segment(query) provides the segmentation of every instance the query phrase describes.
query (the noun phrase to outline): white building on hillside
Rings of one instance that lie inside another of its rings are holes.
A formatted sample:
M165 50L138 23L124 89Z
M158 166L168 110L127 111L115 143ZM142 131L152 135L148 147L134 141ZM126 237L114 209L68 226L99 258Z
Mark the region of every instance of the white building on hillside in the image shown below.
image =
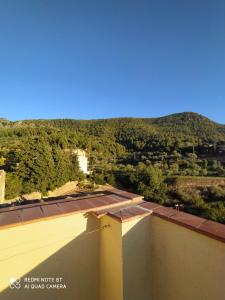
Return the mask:
M85 151L80 149L77 149L73 151L77 156L78 161L80 169L83 173L88 174L89 174L88 167L88 157L87 159L86 153Z

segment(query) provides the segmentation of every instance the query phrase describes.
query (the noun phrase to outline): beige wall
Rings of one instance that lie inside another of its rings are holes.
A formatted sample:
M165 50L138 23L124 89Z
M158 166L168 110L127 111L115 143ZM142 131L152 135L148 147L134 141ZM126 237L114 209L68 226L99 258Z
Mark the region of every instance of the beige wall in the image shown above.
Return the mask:
M90 215L87 217L82 214L66 216L53 219L5 229L0 231L0 292L1 290L0 299L9 300L20 300L28 299L37 300L74 299L85 300L89 299L98 300L99 254L99 231L91 232L100 226L100 221ZM13 290L8 287L10 277L19 278L26 277L62 277L68 288L61 290L26 290L22 288L19 290Z
M150 300L150 287L148 278L151 271L150 266L150 262L151 258L149 254L150 252L150 239L151 237L149 232L150 224L150 216L140 218L136 219L122 223L123 247L123 278L124 300L135 300L139 299L144 300Z
M7 300L60 300L158 300L225 300L225 244L152 215L135 219L122 223L108 215L99 220L90 215L76 214L0 230L0 299ZM9 281L11 277L15 278L34 277L63 277L63 281L68 287L63 290L29 290L23 289L15 290L9 289ZM99 229L106 225L111 225L103 229Z
M223 300L225 296L225 244L216 240L203 235L155 216L150 215L145 217L132 220L122 223L109 217L103 217L103 224L111 224L111 229L102 232L100 252L101 262L101 283L100 287L101 291L101 296L100 300L138 300L136 299L146 300Z
M149 232L150 224L150 217L134 219L123 223L106 215L104 218L103 216L101 226L110 225L109 229L103 230L101 231L100 252L100 300L150 300L150 286L148 280L150 272L150 255L150 236Z
M152 293L149 299L156 300L221 300L225 299L225 244L196 232L162 219L152 215L149 231L151 237L150 266L151 270L150 275L147 279L151 288Z
M0 170L0 203L3 202L4 202L5 198L5 172L4 170Z
M123 300L123 276L122 246L122 224L116 220L108 216L104 216L101 221L101 226L110 225L110 227L105 229L101 231L100 252L100 300Z

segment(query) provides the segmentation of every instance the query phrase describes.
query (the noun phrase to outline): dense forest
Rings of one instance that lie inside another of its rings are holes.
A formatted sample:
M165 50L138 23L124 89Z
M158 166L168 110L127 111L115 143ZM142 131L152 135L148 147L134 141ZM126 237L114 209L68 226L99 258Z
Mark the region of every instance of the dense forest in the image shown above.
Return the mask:
M223 183L223 176L225 176L225 126L216 123L203 116L193 113L181 113L159 118L125 118L94 120L72 120L68 119L50 120L29 120L12 122L5 119L0 119L0 166L7 172L6 181L6 197L10 199L16 196L35 191L39 191L44 195L50 190L60 186L70 180L81 180L85 177L79 170L77 156L66 150L78 148L86 150L89 158L89 167L91 171L88 180L100 184L106 183L131 190L144 195L145 199L169 206L177 205L186 211L225 223L225 178ZM192 185L184 184L180 185L174 184L177 178L192 179ZM200 185L196 184L199 178L209 179Z

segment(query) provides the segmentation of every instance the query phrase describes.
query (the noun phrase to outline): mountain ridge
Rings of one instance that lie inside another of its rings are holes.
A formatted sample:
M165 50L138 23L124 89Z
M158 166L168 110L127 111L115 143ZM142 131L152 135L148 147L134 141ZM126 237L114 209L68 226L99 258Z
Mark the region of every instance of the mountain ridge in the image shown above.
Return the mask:
M200 114L192 112L185 112L181 113L177 113L157 118L135 118L129 117L97 119L89 120L65 119L44 119L24 120L7 123L6 119L4 122L3 127L15 128L32 127L49 127L61 129L69 129L79 131L84 131L89 134L96 136L95 129L98 131L98 135L106 134L110 134L110 132L116 135L121 135L121 132L127 131L130 134L135 134L137 138L141 139L142 135L146 136L151 136L156 134L163 135L168 133L173 136L185 135L187 138L192 137L195 139L200 139L204 141L225 141L225 125L217 123L206 117Z
M116 120L147 120L152 121L165 119L172 118L176 118L181 116L185 117L185 116L198 118L202 118L202 120L207 120L216 124L220 126L225 126L225 124L217 122L208 117L205 116L199 113L188 111L184 111L186 112L179 112L161 116L159 117L130 117L132 116L120 117L101 118L93 119L85 119L65 118L56 118L36 119L24 119L12 121L6 118L0 118L0 123L10 123L12 124L24 122L41 121L45 122L46 121L66 120L71 121L76 121L80 122L84 121L88 122L89 121L95 121Z
M45 119L23 120L12 122L5 119L0 119L0 124L1 136L5 136L6 131L12 135L24 135L24 133L18 133L18 131L43 130L51 130L64 133L69 132L76 135L84 137L91 137L95 139L99 138L103 140L107 139L118 143L130 149L152 149L153 144L165 144L172 146L173 144L186 145L201 145L219 142L225 142L225 125L217 123L202 115L191 112L184 112L182 113L177 113L157 118L133 118L129 117L87 120L65 119Z

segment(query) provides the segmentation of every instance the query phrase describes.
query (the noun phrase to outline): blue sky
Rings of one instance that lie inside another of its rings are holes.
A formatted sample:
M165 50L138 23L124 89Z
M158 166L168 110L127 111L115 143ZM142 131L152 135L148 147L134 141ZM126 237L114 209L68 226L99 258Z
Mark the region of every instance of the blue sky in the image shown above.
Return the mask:
M0 116L11 120L41 118L67 118L86 119L129 116L138 117L156 117L176 112L193 111L206 115L218 122L225 123L225 0L219 0L117 0L32 0L9 0L0 2L0 101L1 107Z

